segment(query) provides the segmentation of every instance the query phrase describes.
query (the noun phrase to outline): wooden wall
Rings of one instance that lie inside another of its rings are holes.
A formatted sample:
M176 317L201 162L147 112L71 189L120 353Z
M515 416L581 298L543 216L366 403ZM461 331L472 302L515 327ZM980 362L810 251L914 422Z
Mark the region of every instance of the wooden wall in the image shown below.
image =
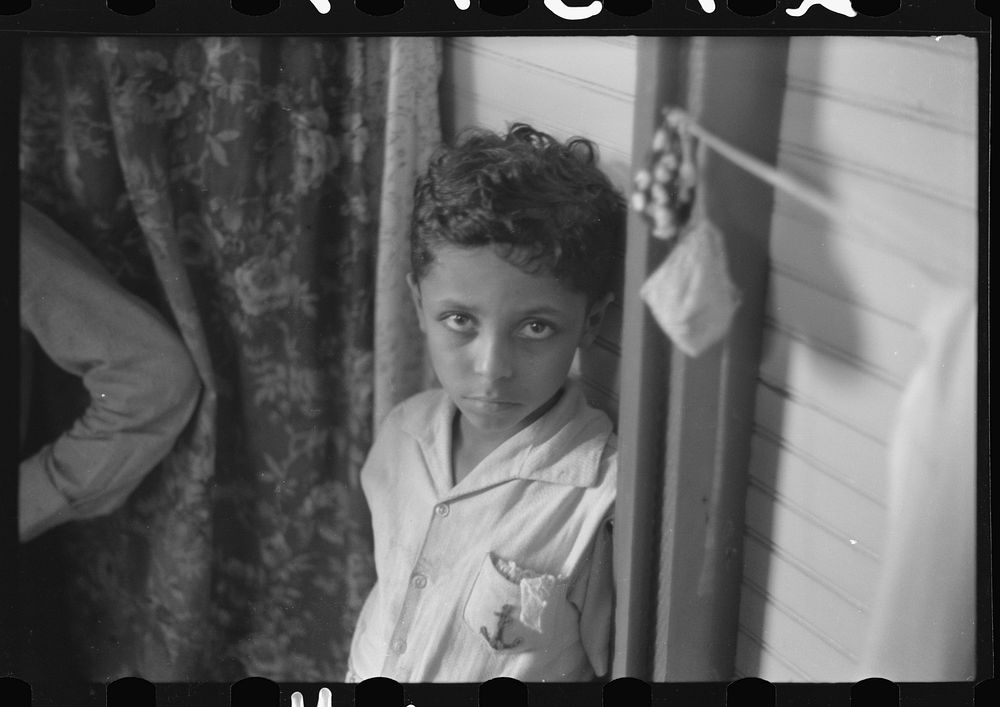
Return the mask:
M442 88L442 121L447 138L464 128L473 126L502 131L512 122L526 122L560 139L580 135L598 143L602 168L627 195L629 180L636 73L636 39L631 37L473 37L446 39L444 52L445 66ZM618 301L611 306L600 337L576 365L592 402L617 417L619 388L620 333L622 316L620 286Z
M941 277L975 283L977 263L977 59L975 42L967 38L808 37L792 39L778 165L827 192L848 212L873 214L890 227L877 238L819 216L784 194L776 198L771 236L771 271L751 449L737 661L738 675L760 676L773 681L854 681L879 575L886 520L886 441L901 393L923 349L916 327L926 308L930 282Z

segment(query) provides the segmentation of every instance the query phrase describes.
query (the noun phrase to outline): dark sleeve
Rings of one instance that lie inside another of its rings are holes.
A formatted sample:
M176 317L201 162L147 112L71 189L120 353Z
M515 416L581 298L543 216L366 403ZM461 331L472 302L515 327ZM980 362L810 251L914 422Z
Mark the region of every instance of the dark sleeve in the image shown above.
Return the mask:
M90 406L71 428L20 465L19 519L21 540L27 540L64 521L107 514L122 504L144 476L167 454L194 409L201 385L187 351L177 336L147 304L122 289L79 243L31 207L22 203L20 271L20 316L22 328L33 336L43 350L59 367L81 378L90 396Z

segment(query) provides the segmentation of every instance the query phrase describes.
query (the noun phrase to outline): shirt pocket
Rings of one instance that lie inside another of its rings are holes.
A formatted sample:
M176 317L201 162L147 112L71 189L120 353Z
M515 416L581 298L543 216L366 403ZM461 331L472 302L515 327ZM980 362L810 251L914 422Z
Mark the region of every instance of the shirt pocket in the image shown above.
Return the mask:
M566 624L573 610L566 597L566 583L562 579L549 575L540 575L551 579L551 585L543 604L531 598L535 592L523 592L521 582L512 581L497 568L497 561L513 564L488 552L482 562L463 611L463 618L468 628L477 634L482 646L497 653L518 653L552 647L560 635L564 636L569 633Z

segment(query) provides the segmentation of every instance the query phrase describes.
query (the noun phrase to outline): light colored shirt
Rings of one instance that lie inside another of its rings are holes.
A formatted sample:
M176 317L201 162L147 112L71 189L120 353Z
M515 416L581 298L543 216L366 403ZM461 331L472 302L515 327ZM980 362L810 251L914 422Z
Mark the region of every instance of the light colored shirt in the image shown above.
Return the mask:
M20 324L29 333L57 366L81 378L91 400L85 412L62 435L19 464L19 535L24 542L62 522L107 514L121 505L142 479L168 452L194 410L201 385L183 344L149 305L122 289L80 243L35 209L22 203L20 247Z
M348 676L350 682L383 675L401 682L479 682L502 675L528 682L590 680L607 672L613 602L610 521L616 490L617 450L611 422L605 414L588 406L577 384L571 381L553 409L499 446L456 485L452 483L451 450L455 407L441 389L420 393L395 408L385 420L361 474L362 486L372 512L377 580L361 612L352 643Z

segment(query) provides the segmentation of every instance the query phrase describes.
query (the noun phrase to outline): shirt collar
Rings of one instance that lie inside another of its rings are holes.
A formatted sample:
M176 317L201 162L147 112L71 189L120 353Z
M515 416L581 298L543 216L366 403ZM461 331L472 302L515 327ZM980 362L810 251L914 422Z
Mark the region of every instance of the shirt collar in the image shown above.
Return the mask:
M600 462L612 431L612 422L605 413L589 406L579 383L569 378L557 406L507 442L517 441L518 436L527 434L528 444L523 453L524 457L516 475L521 478L585 487L594 486L598 481Z
M499 446L458 486L451 486L451 455L452 421L457 408L443 391L423 414L410 416L401 429L413 437L421 447L440 492L466 493L515 478L519 478L580 487L589 487L597 484L601 458L612 432L612 423L606 414L589 406L577 381L568 379L560 398L551 410Z

